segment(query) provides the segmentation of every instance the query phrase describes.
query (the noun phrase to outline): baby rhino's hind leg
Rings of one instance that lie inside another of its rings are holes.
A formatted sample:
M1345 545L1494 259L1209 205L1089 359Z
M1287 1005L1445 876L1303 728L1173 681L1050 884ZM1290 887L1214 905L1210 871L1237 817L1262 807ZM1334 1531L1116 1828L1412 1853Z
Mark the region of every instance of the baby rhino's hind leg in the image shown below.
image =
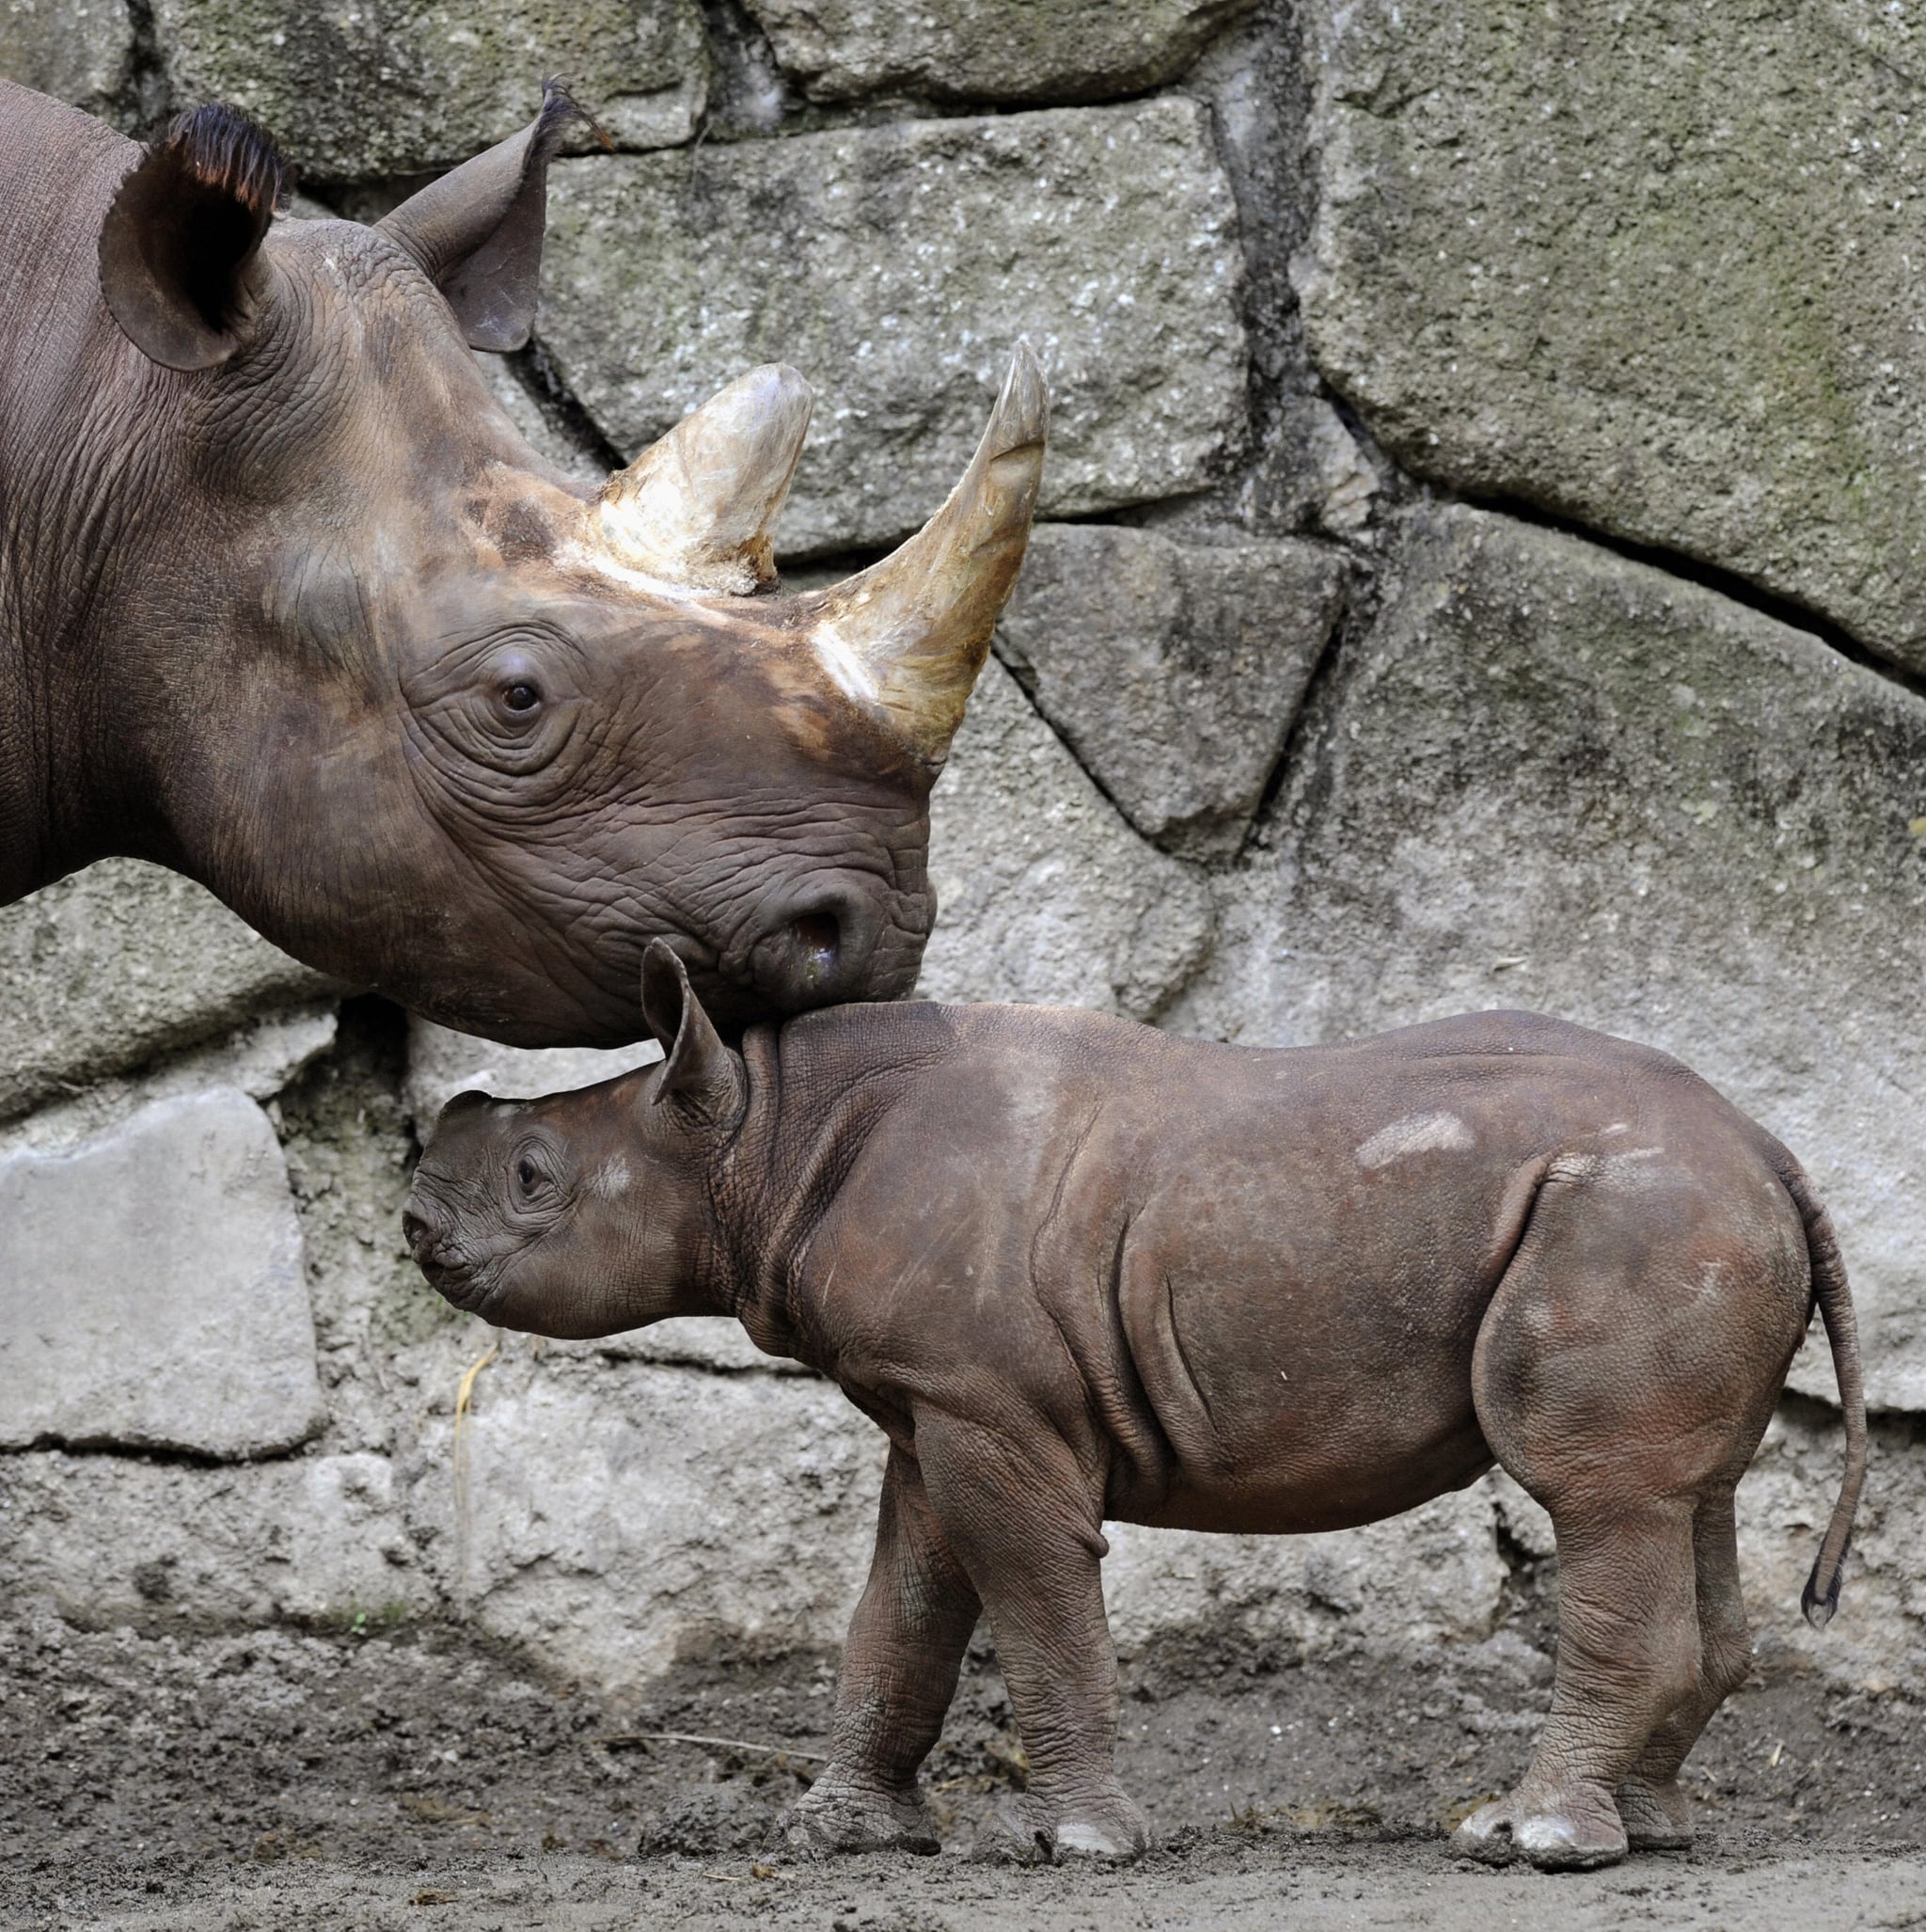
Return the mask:
M803 1854L898 1848L934 1854L940 1848L918 1787L918 1769L936 1742L956 1684L960 1663L979 1613L978 1597L935 1520L915 1459L892 1446L887 1463L872 1570L849 1630L839 1678L831 1760L809 1791L777 1824L776 1835L790 1850Z
M1698 1651L1691 1565L1691 1501L1685 1498L1619 1509L1574 1507L1553 1511L1559 1558L1559 1639L1553 1706L1524 1778L1512 1793L1476 1811L1454 1833L1454 1848L1494 1863L1523 1857L1543 1869L1586 1869L1618 1861L1628 1850L1628 1831L1615 1797L1643 1759L1650 1736L1697 1696Z
M1633 1849L1682 1849L1694 1841L1689 1800L1678 1782L1678 1773L1710 1718L1726 1697L1744 1681L1751 1665L1748 1627L1740 1587L1732 1489L1728 1485L1700 1500L1694 1524L1697 1598L1701 1645L1699 1692L1656 1729L1634 1771L1618 1789L1618 1803Z
M1547 1177L1527 1235L1487 1312L1474 1361L1474 1392L1481 1425L1497 1458L1552 1513L1559 1559L1559 1643L1553 1705L1525 1777L1514 1792L1471 1814L1454 1836L1456 1849L1495 1862L1522 1856L1543 1868L1586 1868L1618 1861L1629 1847L1617 1794L1626 1792L1641 1840L1678 1842L1673 1774L1725 1686L1708 1681L1695 1569L1717 1549L1711 1521L1699 1528L1700 1502L1726 1494L1751 1444L1743 1340L1692 1293L1702 1266L1702 1195L1689 1184L1674 1186L1656 1162L1643 1167L1637 1198L1582 1184L1593 1168ZM1730 1635L1715 1618L1722 1659Z

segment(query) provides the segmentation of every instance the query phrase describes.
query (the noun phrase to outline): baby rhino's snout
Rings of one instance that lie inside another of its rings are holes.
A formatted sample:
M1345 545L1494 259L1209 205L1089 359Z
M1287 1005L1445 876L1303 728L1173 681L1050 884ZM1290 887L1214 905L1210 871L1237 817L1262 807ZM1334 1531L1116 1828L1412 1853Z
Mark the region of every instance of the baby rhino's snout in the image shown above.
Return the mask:
M454 1245L452 1220L446 1210L425 1197L418 1188L411 1195L403 1213L403 1232L409 1250L419 1270L439 1291L456 1300L468 1271L458 1248Z
M425 1268L437 1251L445 1231L443 1223L434 1215L434 1211L416 1195L412 1195L403 1212L402 1220L404 1241L417 1262Z
M411 1255L423 1275L444 1295L460 1306L473 1265L461 1240L458 1211L435 1189L433 1171L437 1151L446 1151L450 1119L487 1107L487 1096L466 1092L448 1102L430 1136L402 1216L403 1234Z

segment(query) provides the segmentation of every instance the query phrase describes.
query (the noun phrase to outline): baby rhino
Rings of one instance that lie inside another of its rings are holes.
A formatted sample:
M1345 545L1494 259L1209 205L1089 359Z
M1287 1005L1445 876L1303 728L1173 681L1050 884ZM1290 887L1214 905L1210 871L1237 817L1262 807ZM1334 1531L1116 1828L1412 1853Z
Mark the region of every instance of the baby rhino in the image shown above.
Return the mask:
M936 1847L917 1787L979 1613L987 1612L1032 1772L999 1821L1015 1857L1129 1856L1146 1845L1146 1822L1113 1773L1118 1693L1099 1581L1105 1519L1220 1531L1316 1532L1388 1517L1502 1465L1551 1512L1559 1552L1560 1627L1554 1703L1523 1783L1464 1821L1456 1850L1581 1868L1690 1839L1680 1766L1750 1658L1735 1557L1733 1500L1816 1303L1829 1335L1846 1417L1847 1476L1805 1596L1815 1623L1831 1615L1864 1465L1864 1416L1853 1311L1829 1223L1792 1155L1693 1074L1662 1053L1527 1013L1480 1013L1331 1047L1265 1052L1190 1041L1084 1011L997 1006L852 1005L750 1030L739 1054L723 1046L666 945L645 958L643 1006L666 1060L592 1088L524 1102L461 1095L445 1110L421 1160L405 1227L418 1263L448 1299L495 1323L558 1336L591 1337L683 1314L733 1314L763 1350L817 1367L890 1438L874 1564L845 1646L830 1764L781 1828L795 1849Z

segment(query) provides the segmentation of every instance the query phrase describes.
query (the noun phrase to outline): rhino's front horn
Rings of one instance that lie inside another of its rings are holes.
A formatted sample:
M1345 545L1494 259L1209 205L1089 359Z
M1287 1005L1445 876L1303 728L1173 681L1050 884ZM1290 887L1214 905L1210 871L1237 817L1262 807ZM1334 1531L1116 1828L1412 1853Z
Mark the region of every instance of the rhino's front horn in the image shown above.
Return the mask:
M788 493L813 408L814 391L797 372L784 365L765 365L724 388L606 483L600 498L601 532L611 553L623 565L691 590L748 595L776 577L769 531Z
M847 696L871 709L926 763L939 771L988 649L993 630L1024 557L1043 464L1048 419L1047 392L1038 361L1026 341L1018 344L988 425L969 467L944 505L923 530L885 559L849 579L798 601L804 606L816 656Z

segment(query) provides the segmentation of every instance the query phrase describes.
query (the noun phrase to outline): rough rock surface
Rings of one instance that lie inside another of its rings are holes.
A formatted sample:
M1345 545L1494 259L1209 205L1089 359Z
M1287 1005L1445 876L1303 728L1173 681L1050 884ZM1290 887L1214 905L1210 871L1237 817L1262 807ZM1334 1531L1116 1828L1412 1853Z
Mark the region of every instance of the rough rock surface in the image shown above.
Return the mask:
M1916 1697L1926 1683L1926 1463L1916 1421L1902 1417L1873 1419L1867 1481L1836 1617L1823 1632L1810 1629L1797 1606L1837 1496L1842 1462L1841 1436L1831 1417L1810 1403L1787 1403L1769 1426L1758 1458L1737 1493L1742 1577L1756 1649L1768 1668L1784 1660L1878 1696L1899 1688Z
M1341 608L1345 571L1335 552L1289 540L1191 546L1152 531L1097 526L1044 526L1034 531L1022 576L1000 627L998 650L1044 716L1137 831L1169 849L1198 857L1233 853L1248 830L1314 667L1324 650Z
M1229 192L1197 104L1168 96L1126 106L865 127L644 157L591 157L554 169L541 339L607 435L630 455L754 363L788 360L819 386L812 431L777 537L779 555L885 543L920 525L939 504L970 458L1017 339L1027 336L1043 359L1051 390L1050 452L1041 495L1046 515L1080 514L1200 488L1237 444L1245 388L1245 344L1237 304L1242 275Z
M766 1652L838 1640L866 1573L884 1451L881 1436L828 1384L795 1377L706 1375L692 1370L626 1363L595 1372L580 1360L547 1363L524 1346L479 1377L458 1452L451 1419L426 1431L421 1453L448 1478L417 1485L417 1519L434 1528L445 1586L482 1628L530 1646L558 1669L606 1684L632 1686L718 1640Z
M918 988L922 997L1082 1006L1145 1019L1159 1011L1194 972L1208 950L1211 929L1208 895L1199 879L1138 839L1023 697L1012 675L993 660L987 665L931 803L931 871L940 911Z
M257 936L195 882L136 861L112 860L87 868L0 912L0 1118L47 1097L236 1025L253 1011L328 992L332 984Z
M1492 1499L1482 1488L1437 1498L1403 1519L1302 1538L1217 1535L1112 1524L1104 1528L1112 1551L1103 1567L1103 1588L1112 1628L1120 1650L1133 1654L1199 1625L1257 1653L1284 1642L1306 1656L1358 1644L1385 1655L1479 1643L1491 1636L1503 1615L1508 1572L1496 1545Z
M75 1093L0 1124L0 1156L24 1150L41 1153L65 1153L157 1102L197 1096L214 1088L233 1088L262 1103L272 1103L317 1058L327 1053L337 1041L338 1017L335 1003L324 1002L271 1010L225 1034L162 1059L133 1073L110 1076L87 1084Z
M320 1454L237 1466L198 1468L179 1464L39 1451L0 1457L0 1597L46 1602L83 1628L126 1624L159 1630L244 1627L287 1621L345 1631L434 1611L433 1579L401 1517L394 1465L373 1453Z
M126 0L0 0L0 75L113 120L134 59L134 24Z
M1794 1149L1835 1215L1855 1288L1872 1401L1913 1410L1926 1405L1926 1330L1918 1291L1917 1176L1926 1119L1926 1057L1916 1019L1926 950L1926 704L1797 632L1706 591L1574 539L1479 512L1448 508L1413 517L1400 584L1369 637L1342 655L1262 852L1222 884L1220 948L1171 1023L1255 1043L1321 1040L1482 1006L1531 1006L1664 1047L1695 1068ZM1829 1392L1828 1358L1815 1347L1794 1365L1796 1387Z
M1255 0L971 0L929 9L891 0L747 0L749 10L769 39L780 66L815 102L841 103L877 93L922 95L949 100L1015 102L1093 100L1137 92L1176 78L1215 34L1252 9Z
M532 117L545 77L560 71L619 145L651 149L689 139L705 103L707 62L701 15L693 0L486 0L463 8L438 0L323 0L292 7L284 0L152 0L156 42L182 104L222 99L241 104L272 128L303 174L338 181L444 167L508 135Z
M1908 8L1792 0L1637 0L1632 5L1421 7L1370 1L1304 9L1322 188L1312 242L1296 277L1311 354L1387 445L1414 470L1467 491L1539 503L1608 531L1711 562L1828 615L1875 652L1926 669L1926 340L1918 325L1918 275L1926 256L1926 150L1916 132L1926 96L1926 38Z
M279 1144L262 1109L231 1088L153 1104L121 1127L64 1156L20 1152L0 1160L0 1446L18 1448L50 1440L85 1446L177 1449L232 1459L287 1448L308 1436L324 1418L299 1233Z

